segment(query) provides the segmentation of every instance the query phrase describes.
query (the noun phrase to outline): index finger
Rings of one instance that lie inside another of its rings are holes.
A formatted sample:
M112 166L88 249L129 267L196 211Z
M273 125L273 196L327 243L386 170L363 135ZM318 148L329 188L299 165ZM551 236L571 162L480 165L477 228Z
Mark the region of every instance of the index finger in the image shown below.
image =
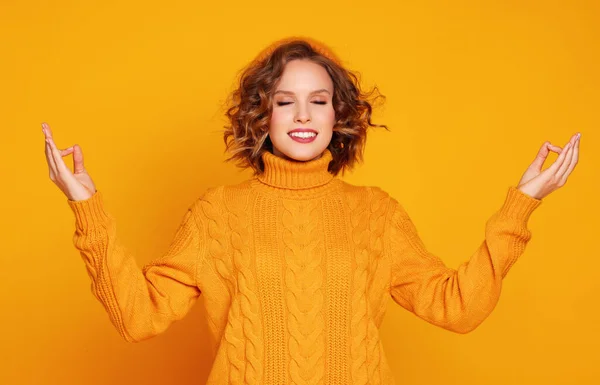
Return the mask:
M42 126L44 128L44 132L46 136L47 147L49 147L50 153L55 166L55 171L64 171L68 170L70 171L64 162L61 151L58 149L52 137L51 131L47 123L43 123Z
M50 144L50 148L52 149L55 154L60 152L60 150L59 150L54 142L51 130L48 124L44 122L45 123L42 123L43 130L46 137L46 142Z

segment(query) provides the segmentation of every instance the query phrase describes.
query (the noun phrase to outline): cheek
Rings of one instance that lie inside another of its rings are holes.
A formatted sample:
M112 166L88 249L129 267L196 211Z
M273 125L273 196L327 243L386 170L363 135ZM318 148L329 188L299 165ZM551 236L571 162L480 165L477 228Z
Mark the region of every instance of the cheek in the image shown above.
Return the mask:
M285 125L288 118L286 113L280 109L276 109L271 112L270 126L270 132L278 131L279 127L280 128L285 130L284 124Z
M335 112L333 108L328 108L326 112L325 110L322 116L323 122L323 123L328 125L332 127L335 123Z
M329 111L329 118L331 122L332 126L335 122L335 111L332 107Z

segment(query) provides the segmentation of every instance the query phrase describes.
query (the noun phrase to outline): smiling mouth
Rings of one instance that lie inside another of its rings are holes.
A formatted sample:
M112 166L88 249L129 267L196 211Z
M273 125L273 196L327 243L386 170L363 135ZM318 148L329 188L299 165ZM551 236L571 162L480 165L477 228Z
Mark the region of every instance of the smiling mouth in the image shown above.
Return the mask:
M289 137L294 141L300 143L309 143L313 142L316 138L318 134L319 133L313 132L291 132L287 134L289 135Z
M295 138L303 138L301 139L308 138L313 138L317 136L318 134L319 133L311 132L292 132L288 133L289 136Z

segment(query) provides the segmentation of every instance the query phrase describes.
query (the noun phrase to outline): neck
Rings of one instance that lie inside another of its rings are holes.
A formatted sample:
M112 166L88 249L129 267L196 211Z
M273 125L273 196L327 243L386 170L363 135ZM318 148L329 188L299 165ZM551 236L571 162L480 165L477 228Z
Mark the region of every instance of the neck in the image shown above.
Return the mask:
M310 189L328 184L334 177L328 170L329 163L333 160L330 150L325 149L321 155L316 158L309 161L298 161L277 156L272 153L267 151L263 153L262 158L264 165L264 172L257 177L259 181L272 187L291 190Z

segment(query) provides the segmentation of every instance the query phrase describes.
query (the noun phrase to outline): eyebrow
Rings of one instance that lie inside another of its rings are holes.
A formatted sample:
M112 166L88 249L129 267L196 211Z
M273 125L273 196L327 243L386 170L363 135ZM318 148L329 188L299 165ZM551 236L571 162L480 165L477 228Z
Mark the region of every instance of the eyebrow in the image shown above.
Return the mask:
M285 90L278 90L272 95L275 95L279 93L294 95L294 92ZM313 95L312 94L324 92L331 94L327 89L321 89L313 91L309 94Z

